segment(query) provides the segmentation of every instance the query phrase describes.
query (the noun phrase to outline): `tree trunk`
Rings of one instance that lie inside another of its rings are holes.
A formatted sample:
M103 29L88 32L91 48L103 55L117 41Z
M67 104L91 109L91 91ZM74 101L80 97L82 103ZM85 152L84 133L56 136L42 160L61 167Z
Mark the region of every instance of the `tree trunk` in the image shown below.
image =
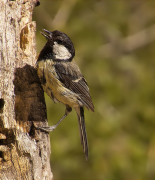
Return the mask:
M32 22L32 15L33 9L37 4L39 0L0 0L0 179L19 180L28 180L35 179L39 180L50 179L53 177L50 166L50 146L49 135L36 129L36 126L47 126L46 113L46 108L43 91L38 78L35 67L36 57L36 47L35 36L36 26L35 22Z

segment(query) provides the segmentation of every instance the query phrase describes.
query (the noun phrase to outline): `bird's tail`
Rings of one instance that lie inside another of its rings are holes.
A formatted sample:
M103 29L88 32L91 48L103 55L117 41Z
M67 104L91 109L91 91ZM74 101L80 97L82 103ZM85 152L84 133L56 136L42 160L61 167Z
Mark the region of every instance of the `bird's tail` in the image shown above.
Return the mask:
M84 111L83 107L79 107L81 108L75 108L75 109L77 113L79 126L81 141L82 147L83 145L83 150L85 154L85 158L87 161L88 157L88 144L86 130L85 124Z

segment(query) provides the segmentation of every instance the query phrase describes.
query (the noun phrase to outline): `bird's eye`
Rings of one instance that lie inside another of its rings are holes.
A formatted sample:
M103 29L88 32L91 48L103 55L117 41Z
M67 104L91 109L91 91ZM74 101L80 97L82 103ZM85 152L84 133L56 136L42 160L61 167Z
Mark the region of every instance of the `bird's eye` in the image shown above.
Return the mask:
M59 44L62 44L62 40L57 40L58 45Z

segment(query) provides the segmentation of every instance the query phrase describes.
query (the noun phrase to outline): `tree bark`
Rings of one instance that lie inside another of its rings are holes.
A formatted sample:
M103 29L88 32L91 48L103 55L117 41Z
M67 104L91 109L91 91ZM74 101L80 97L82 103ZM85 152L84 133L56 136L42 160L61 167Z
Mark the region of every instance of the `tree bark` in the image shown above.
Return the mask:
M47 122L46 107L44 98L44 94L35 69L36 57L36 47L35 36L36 26L35 22L32 22L32 16L33 8L37 5L38 1L36 0L1 0L0 3L0 179L19 180L30 179L45 180L52 179L53 176L51 171L50 162L50 144L49 135L36 129L35 126L47 126Z

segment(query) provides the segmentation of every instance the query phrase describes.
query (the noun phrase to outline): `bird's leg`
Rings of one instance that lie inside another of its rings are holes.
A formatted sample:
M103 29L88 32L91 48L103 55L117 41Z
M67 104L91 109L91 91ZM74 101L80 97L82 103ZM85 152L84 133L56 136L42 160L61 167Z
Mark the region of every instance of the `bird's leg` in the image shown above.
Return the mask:
M66 104L66 108L64 116L54 125L52 126L41 127L37 127L37 129L40 129L46 132L50 132L54 130L55 128L56 130L56 128L61 121L72 111L72 108L67 105Z
M46 132L50 132L54 130L55 128L56 130L56 128L61 121L68 115L66 113L55 125L51 126L41 127L37 127L37 129L40 129Z

